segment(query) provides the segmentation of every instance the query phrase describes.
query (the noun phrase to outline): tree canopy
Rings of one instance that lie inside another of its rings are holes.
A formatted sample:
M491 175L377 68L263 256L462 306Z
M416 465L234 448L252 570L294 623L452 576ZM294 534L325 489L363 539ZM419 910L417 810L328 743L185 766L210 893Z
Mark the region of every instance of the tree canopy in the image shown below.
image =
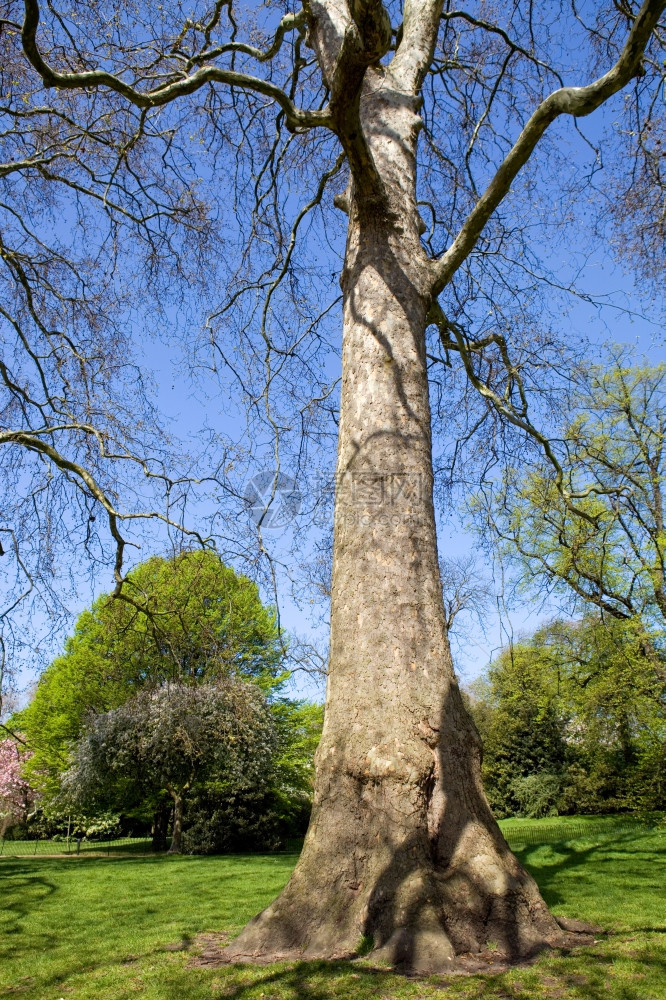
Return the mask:
M580 608L591 604L610 616L630 620L637 616L662 628L666 622L666 541L663 485L666 472L666 365L637 364L628 352L616 349L608 365L587 365L579 371L566 420L558 429L564 453L562 468L569 492L577 494L576 505L567 505L559 491L553 467L543 462L508 471L499 489L489 487L482 502L504 555L516 565L525 590L532 593L548 588Z
M213 778L222 785L225 794L269 784L277 745L275 723L264 698L256 685L226 677L215 682L194 686L178 682L139 691L117 708L105 713L88 715L84 730L73 751L70 766L63 777L62 799L81 809L122 808L156 798L160 791L166 791L173 801L174 814L171 853L182 852L183 810L187 796L196 787Z
M576 622L555 621L503 651L491 664L484 679L471 685L471 708L484 745L483 776L490 799L499 815L546 815L559 812L603 812L662 809L666 801L664 770L666 750L666 656L661 635L656 646L638 619L626 620L592 614Z
M15 600L39 593L53 620L59 605L53 575L90 557L121 575L127 540L160 519L171 521L194 479L211 485L223 514L206 524L224 551L265 561L266 551L237 523L245 475L278 452L278 466L303 479L322 462L330 474L329 449L337 432L339 347L335 326L338 259L343 254L346 181L374 189L383 168L359 124L363 87L377 73L421 103L417 121L414 222L422 232L413 259L424 253L437 304L429 312L428 352L435 430L455 430L474 447L486 437L499 454L531 426L525 406L536 399L549 408L553 370L567 368L553 315L559 286L579 292L571 274L595 247L617 248L648 276L659 272L663 249L663 111L660 99L661 4L576 10L521 5L492 17L476 4L453 11L438 5L369 4L364 14L320 3L303 7L166 3L148 15L133 4L26 3L12 2L2 33L2 170L8 198L3 204L2 309L6 342L1 378L4 447L2 544L8 569L5 639L21 643L21 619L12 633ZM132 343L141 328L157 331L175 327L195 369L213 372L228 403L248 402L248 425L235 438L213 425L203 462L186 465L163 430ZM576 212L587 180L603 171L616 195L608 212L603 199L585 199L585 221ZM584 129L586 117L606 103L617 127ZM555 248L574 230L577 240L561 256L578 262L554 271ZM153 52L161 69L155 78L146 52Z
M36 789L49 797L56 794L68 759L69 747L78 739L86 712L102 713L119 707L141 688L153 689L168 683L202 684L231 679L250 680L268 693L286 677L282 666L284 651L275 613L261 602L256 584L225 566L213 552L185 552L170 559L154 557L137 567L128 578L128 595L136 600L136 604L101 596L90 609L81 614L64 652L43 672L30 704L21 712L17 720L33 753L26 772Z

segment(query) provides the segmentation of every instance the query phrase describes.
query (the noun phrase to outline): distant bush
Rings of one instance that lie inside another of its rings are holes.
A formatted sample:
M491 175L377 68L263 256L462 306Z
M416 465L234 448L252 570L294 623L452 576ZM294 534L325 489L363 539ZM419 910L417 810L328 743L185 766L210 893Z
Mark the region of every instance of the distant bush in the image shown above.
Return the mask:
M39 807L22 822L15 825L5 832L5 840L42 840L65 841L68 837L73 838L84 837L89 840L101 839L105 840L127 836L137 824L132 820L115 813L107 812L92 816L63 812L54 812L47 814Z
M560 801L562 788L562 775L545 772L539 772L514 779L511 785L511 791L519 806L517 815L532 818L540 818L558 815L558 805Z
M293 793L287 801L270 788L262 790L250 789L226 797L213 789L199 791L189 802L184 819L183 850L191 854L214 854L234 852L277 850L288 840L304 835L308 824L311 806L310 797L304 793Z
M112 813L107 813L95 818L85 826L85 836L88 840L101 839L110 839L119 837L123 834L120 816Z

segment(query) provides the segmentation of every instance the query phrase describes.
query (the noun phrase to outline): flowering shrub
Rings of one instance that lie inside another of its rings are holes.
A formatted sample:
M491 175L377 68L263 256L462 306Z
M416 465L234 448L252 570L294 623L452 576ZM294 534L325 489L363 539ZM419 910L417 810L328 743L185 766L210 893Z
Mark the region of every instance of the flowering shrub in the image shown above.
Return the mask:
M26 819L34 800L33 792L28 783L21 775L21 765L23 760L30 756L28 752L23 752L15 740L10 738L0 741L0 835L4 834L5 830Z
M100 839L118 837L122 836L122 829L119 815L108 812L87 820L85 827L85 833L86 839Z

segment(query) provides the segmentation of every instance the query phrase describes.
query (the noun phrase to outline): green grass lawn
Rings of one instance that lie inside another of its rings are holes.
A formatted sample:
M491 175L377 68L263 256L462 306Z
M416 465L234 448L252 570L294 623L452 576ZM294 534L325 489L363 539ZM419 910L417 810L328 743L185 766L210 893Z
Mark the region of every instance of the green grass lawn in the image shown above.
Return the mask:
M499 1000L538 998L557 1000L666 1000L666 832L597 828L580 839L526 847L517 853L539 881L544 896L555 913L599 923L613 932L598 943L571 956L547 955L531 967L491 976L410 979L355 963L303 963L257 968L247 967L195 968L189 964L197 948L193 938L201 932L236 931L279 892L297 858L288 855L199 858L133 857L0 858L0 996L40 1000L216 1000L328 1000L337 996L360 1000L452 998Z

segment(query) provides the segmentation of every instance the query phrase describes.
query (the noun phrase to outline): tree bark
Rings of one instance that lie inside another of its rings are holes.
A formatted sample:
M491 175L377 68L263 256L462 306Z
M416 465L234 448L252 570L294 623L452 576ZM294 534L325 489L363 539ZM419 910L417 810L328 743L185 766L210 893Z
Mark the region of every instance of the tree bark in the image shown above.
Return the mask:
M171 843L169 847L168 854L182 854L182 829L183 807L183 795L174 791L170 791L173 801L173 815L172 838Z
M331 619L331 653L324 731L318 752L313 813L301 858L281 896L250 923L225 952L229 960L348 957L372 947L371 958L420 971L450 970L456 955L493 947L497 953L517 958L562 938L533 881L510 852L487 805L480 778L480 738L462 704L451 662L439 572L432 491L433 473L425 339L432 275L420 242L415 177L419 102L380 66L366 73L363 104L363 127L388 196L385 210L367 209L351 190L346 258L342 281L344 299L343 372L337 479Z
M169 815L172 808L162 801L156 808L153 816L152 835L152 849L155 851L165 851L167 847L167 839Z

